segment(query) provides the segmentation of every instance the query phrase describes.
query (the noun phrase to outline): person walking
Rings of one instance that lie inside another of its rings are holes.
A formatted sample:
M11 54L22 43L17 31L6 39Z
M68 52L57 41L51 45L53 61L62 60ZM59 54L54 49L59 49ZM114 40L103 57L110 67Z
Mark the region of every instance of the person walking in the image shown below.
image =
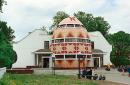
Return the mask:
M128 75L130 78L130 65L128 65L127 69L129 74Z
M87 74L87 69L86 68L82 70L82 76L84 79Z
M86 77L91 80L92 78L92 70L91 67L87 73L87 76Z

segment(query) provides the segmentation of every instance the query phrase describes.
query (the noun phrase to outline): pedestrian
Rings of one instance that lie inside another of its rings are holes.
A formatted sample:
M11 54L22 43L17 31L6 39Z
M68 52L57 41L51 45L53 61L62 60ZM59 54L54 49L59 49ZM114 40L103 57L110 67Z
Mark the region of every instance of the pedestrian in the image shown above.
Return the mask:
M127 69L129 74L128 75L130 78L130 65L128 65Z
M82 70L82 76L84 79L87 74L87 69L86 68Z
M91 67L87 73L87 76L86 77L91 80L92 78L92 70Z

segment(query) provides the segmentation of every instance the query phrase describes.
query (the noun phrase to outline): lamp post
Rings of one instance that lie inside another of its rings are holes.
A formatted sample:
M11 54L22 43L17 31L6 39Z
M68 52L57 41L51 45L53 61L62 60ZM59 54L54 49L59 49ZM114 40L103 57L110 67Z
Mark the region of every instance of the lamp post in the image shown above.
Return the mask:
M52 66L53 72L54 76L55 74L55 58L56 57L52 56L53 68Z
M81 52L79 52L78 55L78 79L81 79L80 74L81 76L80 65L80 58Z

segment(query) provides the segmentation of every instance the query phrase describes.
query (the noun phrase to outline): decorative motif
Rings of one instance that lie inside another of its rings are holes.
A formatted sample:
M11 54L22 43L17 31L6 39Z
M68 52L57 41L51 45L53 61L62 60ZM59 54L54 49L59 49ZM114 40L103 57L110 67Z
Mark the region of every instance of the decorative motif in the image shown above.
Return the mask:
M81 32L78 36L79 37L84 38L84 37Z
M77 51L73 51L73 53L77 53Z
M89 35L86 35L87 38L89 38Z
M72 45L72 43L67 43L70 45Z
M80 52L84 54L84 51L82 51Z
M84 46L88 46L88 44L84 44Z
M69 53L74 53L70 51L69 51Z
M67 36L68 37L74 37L72 34L72 32L69 32Z
M85 50L88 50L88 47L85 47Z
M80 48L78 47L74 47L75 50L78 50Z
M67 46L67 43L65 43L64 46Z
M64 46L64 43L62 43L61 46Z
M60 52L57 52L57 54L60 54Z
M55 46L53 49L54 50L56 50Z
M83 45L83 43L79 43L82 45Z
M72 22L74 20L75 22L75 17L69 17Z
M60 32L57 37L58 38L63 38L62 34Z
M74 46L76 46L76 43L73 43Z
M62 50L66 50L67 48L66 47L62 47Z
M73 60L67 60L70 65L73 63Z

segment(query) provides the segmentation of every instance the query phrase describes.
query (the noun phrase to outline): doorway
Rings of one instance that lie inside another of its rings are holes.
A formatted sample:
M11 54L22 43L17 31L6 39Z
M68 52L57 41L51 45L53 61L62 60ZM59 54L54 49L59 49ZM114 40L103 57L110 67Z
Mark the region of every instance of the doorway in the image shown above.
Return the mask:
M43 68L49 68L49 58L43 58Z
M99 58L94 58L94 67L97 67L95 68L99 67Z

